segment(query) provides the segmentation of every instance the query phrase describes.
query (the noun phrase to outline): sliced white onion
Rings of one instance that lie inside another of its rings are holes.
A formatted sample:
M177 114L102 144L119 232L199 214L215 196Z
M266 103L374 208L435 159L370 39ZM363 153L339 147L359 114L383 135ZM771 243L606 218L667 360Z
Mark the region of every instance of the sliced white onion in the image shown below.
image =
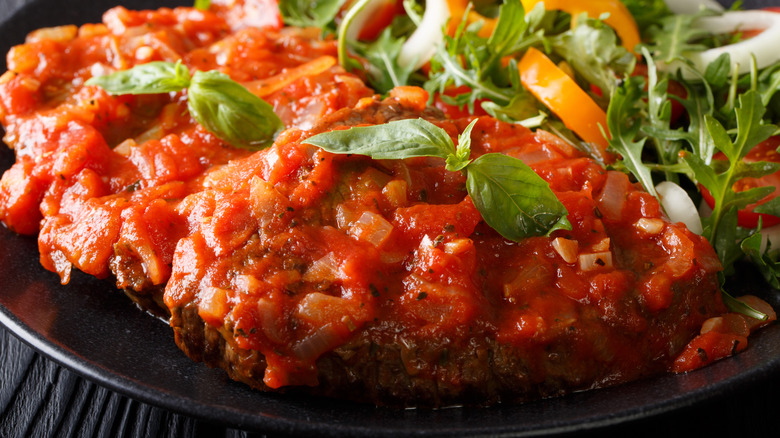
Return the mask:
M383 4L383 1L371 1L356 14L346 32L347 38L354 41L358 40L358 36L372 16L374 16Z
M439 45L443 44L443 29L450 17L450 11L446 0L426 0L426 8L421 23L415 31L403 45L399 54L398 61L399 66L405 68L412 67L413 70L417 70L430 60Z
M777 46L780 41L780 13L758 10L747 11L729 11L720 16L701 18L693 24L698 28L704 29L714 34L722 34L742 30L763 30L760 34L748 39L732 44L699 52L686 53L685 55L699 72L704 72L707 66L724 53L729 53L732 63L739 66L738 73L742 74L750 72L753 56L759 69L769 66L780 60L780 51ZM676 61L668 64L658 63L659 68L669 71L681 70L685 79L694 79L698 77L683 67L681 62Z
M723 6L715 0L664 0L667 6L674 14L693 14L697 12L702 8L718 11L723 11Z
M771 243L771 248L774 249L780 248L780 225L776 225L774 226L761 229L762 241L760 251L762 254L765 250L768 242Z
M685 224L690 231L701 236L703 230L700 217L696 208L693 202L685 190L675 183L668 181L664 181L656 186L656 190L661 199L661 205L672 222L681 222Z

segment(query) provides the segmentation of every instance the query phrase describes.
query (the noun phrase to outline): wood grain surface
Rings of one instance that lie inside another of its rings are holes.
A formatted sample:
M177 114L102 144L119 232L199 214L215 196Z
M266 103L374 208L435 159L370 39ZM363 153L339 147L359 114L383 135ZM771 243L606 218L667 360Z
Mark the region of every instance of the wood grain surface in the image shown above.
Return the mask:
M227 425L211 424L137 401L108 390L86 380L40 355L4 329L0 328L0 438L57 437L188 438L192 437L275 438L261 433L236 430ZM609 427L563 435L571 437L673 437L678 436L697 437L701 436L770 437L780 435L780 373L737 389L718 398L665 414Z

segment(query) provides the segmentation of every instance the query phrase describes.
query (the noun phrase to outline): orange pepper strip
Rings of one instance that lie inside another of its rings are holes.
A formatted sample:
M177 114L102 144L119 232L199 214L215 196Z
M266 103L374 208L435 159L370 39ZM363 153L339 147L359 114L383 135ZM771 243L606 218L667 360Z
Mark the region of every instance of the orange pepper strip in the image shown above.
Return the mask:
M600 17L603 13L609 13L609 16L603 21L614 29L622 41L622 45L628 50L633 52L634 46L640 42L639 30L633 17L623 3L619 0L521 0L526 12L530 11L537 3L544 2L545 8L549 10L561 10L572 15L572 19L575 20L578 15L584 12L590 17L595 19ZM572 25L576 24L573 20Z
M321 73L335 65L337 61L334 57L325 55L301 65L287 70L277 75L264 79L242 83L242 85L252 93L261 98L281 89L302 77L311 76Z
M599 148L598 152L606 163L613 161L612 155L606 151L609 142L603 135L600 127L607 129L606 114L590 96L578 86L575 81L552 62L545 54L534 48L529 48L518 64L521 82L525 88L560 118L566 126L587 142L594 144Z

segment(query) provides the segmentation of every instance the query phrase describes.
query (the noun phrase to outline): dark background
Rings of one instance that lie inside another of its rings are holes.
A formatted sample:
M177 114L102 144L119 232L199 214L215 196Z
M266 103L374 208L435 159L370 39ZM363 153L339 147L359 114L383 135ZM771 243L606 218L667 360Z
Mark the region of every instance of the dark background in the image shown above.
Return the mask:
M61 366L29 347L0 326L0 438L66 436L84 437L95 436L126 437L260 437L269 435L238 430L222 424L200 420L148 404L109 390ZM572 433L568 436L633 436L637 437L696 436L777 436L780 430L778 391L780 387L780 374L775 373L703 401L669 412L594 430ZM11 16L15 10L25 4L25 0L0 0L0 19ZM63 1L59 24L74 22L80 17L71 17L67 6L70 2ZM750 7L773 5L778 1L744 1ZM134 0L123 0L123 4L133 8ZM102 12L102 7L94 12L96 21Z

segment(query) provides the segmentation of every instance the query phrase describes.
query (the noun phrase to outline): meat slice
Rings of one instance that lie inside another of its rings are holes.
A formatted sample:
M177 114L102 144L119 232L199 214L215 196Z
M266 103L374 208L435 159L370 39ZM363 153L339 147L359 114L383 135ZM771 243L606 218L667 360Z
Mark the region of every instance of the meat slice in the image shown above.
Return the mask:
M717 281L718 261L708 242L664 218L657 201L617 174L612 174L553 136L482 116L472 132L472 157L494 151L523 159L548 182L568 211L572 229L511 243L486 226L465 191L465 175L445 170L441 159L373 160L363 156L333 155L301 142L313 134L334 129L421 117L439 125L455 138L471 120L447 120L434 110L424 109L427 96L414 89L398 89L385 101L362 99L355 108L336 111L309 130L288 130L271 148L239 160L206 176L211 188L183 200L198 220L177 246L165 296L178 346L192 358L226 370L230 377L266 391L298 391L394 406L438 406L522 401L629 381L665 371L707 318L724 312Z

